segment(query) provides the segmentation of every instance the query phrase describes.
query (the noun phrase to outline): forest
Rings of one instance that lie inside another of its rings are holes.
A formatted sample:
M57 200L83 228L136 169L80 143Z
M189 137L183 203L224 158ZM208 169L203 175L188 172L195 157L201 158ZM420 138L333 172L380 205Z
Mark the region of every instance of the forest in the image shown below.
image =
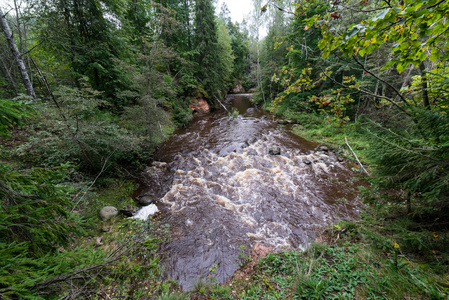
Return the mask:
M253 10L242 23L233 22L228 7L211 0L13 0L0 6L0 299L449 299L449 69L449 2L440 0L252 0ZM117 217L99 222L98 210L105 205L121 206L134 203L132 197L142 172L151 164L155 151L176 129L187 127L193 118L192 104L204 99L213 110L221 109L222 101L232 92L251 93L253 104L268 112L281 124L290 124L289 131L306 139L340 150L345 159L353 163L354 175L365 183L357 191L361 200L359 220L341 220L324 231L321 242L313 243L304 251L294 250L270 254L252 265L247 252L239 254L246 277L219 284L214 279L215 269L211 267L209 279L196 284L192 291L182 291L174 280L162 280L157 249L170 238L170 230L157 215L146 223ZM107 237L99 238L102 232L111 232Z

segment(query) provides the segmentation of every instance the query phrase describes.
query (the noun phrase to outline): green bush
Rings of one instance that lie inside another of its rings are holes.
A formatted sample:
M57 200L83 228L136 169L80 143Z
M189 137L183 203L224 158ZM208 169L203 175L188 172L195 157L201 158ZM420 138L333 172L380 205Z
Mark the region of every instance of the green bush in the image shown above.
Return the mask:
M155 136L161 135L158 124L153 124L158 129L150 128L154 131L142 130L139 124L125 128L119 125L117 117L101 109L108 104L98 98L99 93L87 87L80 89L62 87L55 93L58 103L58 107L53 103L41 103L36 109L39 114L31 123L23 127L26 141L12 152L21 159L30 161L48 167L52 167L67 163L80 166L80 170L95 173L104 170L115 164L134 164L137 160L149 160L154 144ZM145 112L152 108L136 109Z

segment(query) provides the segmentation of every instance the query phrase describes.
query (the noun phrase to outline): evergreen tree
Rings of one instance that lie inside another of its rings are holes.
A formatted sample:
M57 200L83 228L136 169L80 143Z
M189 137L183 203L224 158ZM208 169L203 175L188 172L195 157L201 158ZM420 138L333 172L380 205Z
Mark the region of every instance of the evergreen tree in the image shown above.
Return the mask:
M232 48L231 43L231 38L225 25L223 20L219 20L218 25L218 52L220 60L218 62L218 68L220 77L220 81L222 82L224 89L228 90L232 87L233 83L232 75L234 66L234 57Z
M37 28L38 38L44 51L56 56L70 66L72 79L76 84L82 76L88 76L90 85L95 89L103 92L103 97L120 109L128 103L130 99L116 97L117 93L129 88L130 82L123 71L118 68L117 61L125 59L128 48L127 40L121 37L119 24L122 17L122 10L116 2L102 3L96 0L54 0L48 1L30 0L31 13L37 16Z
M252 87L247 82L248 61L249 51L249 41L248 32L243 25L242 27L238 22L233 23L228 21L226 24L231 40L232 53L234 57L233 70L232 77L235 83L243 84L246 90Z
M211 0L198 0L195 5L195 38L197 50L196 59L197 64L196 75L200 81L207 95L205 96L209 99L214 99L219 97L219 91L223 84L220 80L220 75L217 69L217 63L220 59L218 54L219 50L216 24L215 21L214 8Z

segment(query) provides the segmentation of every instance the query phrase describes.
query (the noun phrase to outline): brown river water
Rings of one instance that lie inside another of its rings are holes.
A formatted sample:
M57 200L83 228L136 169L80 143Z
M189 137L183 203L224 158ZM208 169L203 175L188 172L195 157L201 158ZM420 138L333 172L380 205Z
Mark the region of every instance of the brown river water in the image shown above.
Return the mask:
M224 104L230 111L232 107L238 108L239 116L232 119L224 108L207 115L195 116L188 128L179 130L158 148L145 185L141 193L152 194L159 200L157 204L164 223L170 224L172 239L160 249L165 261L162 269L165 277L175 279L184 290L189 290L200 277L206 278L211 274L210 267L214 268L216 281L225 282L239 267L241 253L247 256L254 243L262 243L275 251L303 249L318 236L325 226L342 219L354 218L358 215L353 174L346 162L339 162L338 157L330 152L315 151L317 145L290 133L270 119L270 115L251 105L250 95L229 95ZM280 147L280 155L270 155L269 150Z

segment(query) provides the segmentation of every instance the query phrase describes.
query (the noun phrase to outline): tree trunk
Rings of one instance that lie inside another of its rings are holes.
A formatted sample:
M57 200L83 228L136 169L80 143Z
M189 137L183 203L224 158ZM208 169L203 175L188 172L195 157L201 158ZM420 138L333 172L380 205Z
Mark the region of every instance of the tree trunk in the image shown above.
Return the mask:
M428 90L427 73L425 69L424 61L419 64L419 68L421 72L421 82L422 92L423 104L426 109L430 109L430 103L428 94Z
M9 46L15 61L20 71L22 78L24 84L28 95L32 97L34 102L36 101L36 96L31 82L28 75L22 56L19 51L14 39L13 35L7 22L6 17L1 8L0 9L0 25L6 37Z

